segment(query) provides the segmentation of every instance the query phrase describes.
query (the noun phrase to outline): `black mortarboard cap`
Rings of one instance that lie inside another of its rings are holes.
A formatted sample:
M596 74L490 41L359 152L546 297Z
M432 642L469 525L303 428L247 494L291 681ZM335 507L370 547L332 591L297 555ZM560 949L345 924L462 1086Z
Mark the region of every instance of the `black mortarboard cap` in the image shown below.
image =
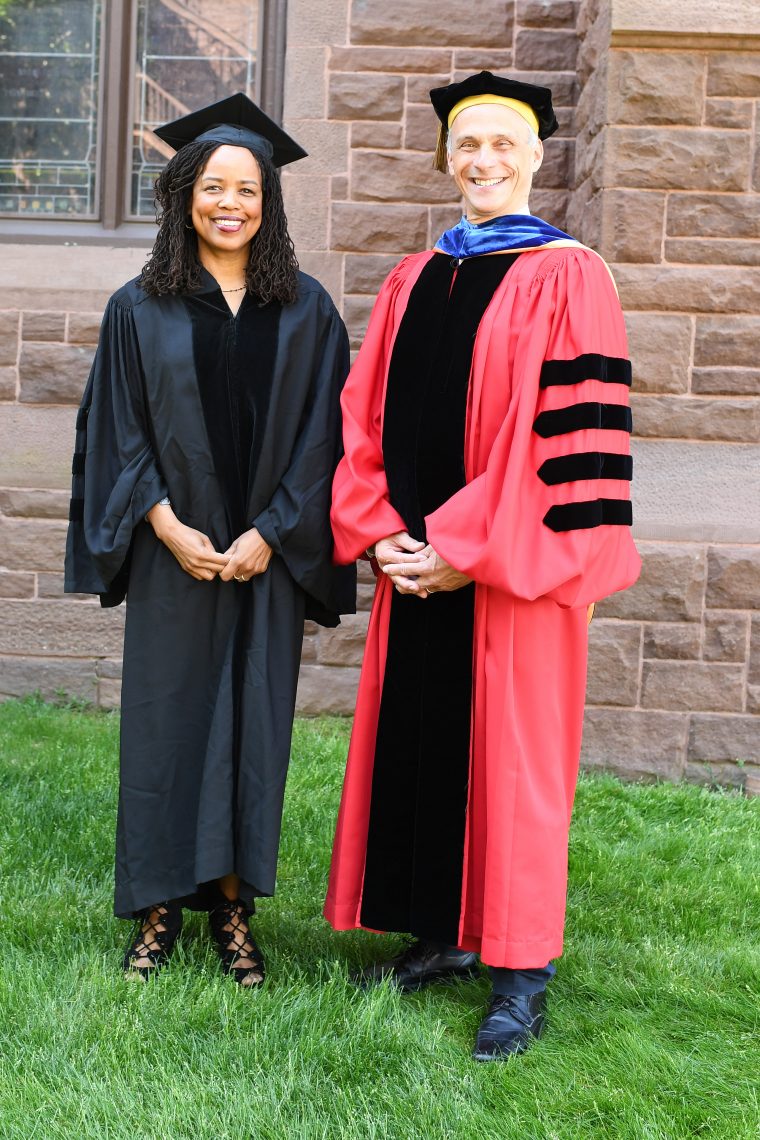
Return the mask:
M539 123L538 137L545 140L559 128L552 105L551 90L542 86L526 83L495 75L488 71L482 71L459 82L431 90L429 94L435 111L444 128L448 130L448 116L457 103L470 97L484 95L496 95L520 101L529 105L535 113Z
M243 93L239 92L213 104L195 111L157 129L153 132L176 151L191 142L207 140L229 145L245 147L254 153L270 157L277 168L307 156L307 152Z

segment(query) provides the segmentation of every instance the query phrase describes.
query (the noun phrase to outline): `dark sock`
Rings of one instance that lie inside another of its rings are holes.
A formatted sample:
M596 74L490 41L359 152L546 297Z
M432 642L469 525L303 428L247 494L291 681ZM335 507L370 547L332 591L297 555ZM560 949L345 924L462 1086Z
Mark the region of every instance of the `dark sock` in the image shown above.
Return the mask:
M542 992L557 970L550 962L545 967L520 969L489 967L493 988L494 995L505 996L525 996Z

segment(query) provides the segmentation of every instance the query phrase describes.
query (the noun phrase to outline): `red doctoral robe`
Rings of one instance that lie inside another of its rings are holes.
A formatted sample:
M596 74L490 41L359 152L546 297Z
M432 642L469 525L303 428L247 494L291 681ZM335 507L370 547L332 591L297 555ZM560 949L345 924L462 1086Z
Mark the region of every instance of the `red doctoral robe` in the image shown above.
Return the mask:
M629 369L623 318L613 281L602 258L583 246L542 247L521 254L494 293L477 328L468 390L465 441L465 485L425 519L428 541L445 560L475 581L472 712L458 946L478 952L489 965L516 968L539 967L562 952L567 872L567 841L579 759L586 682L587 605L633 584L641 566L629 530ZM335 476L332 517L337 562L350 563L378 539L408 528L389 500L382 450L384 402L390 354L412 290L433 251L405 258L389 275L376 302L365 340L342 396L345 454ZM324 915L337 930L359 927L376 736L385 669L392 584L380 573L371 614Z

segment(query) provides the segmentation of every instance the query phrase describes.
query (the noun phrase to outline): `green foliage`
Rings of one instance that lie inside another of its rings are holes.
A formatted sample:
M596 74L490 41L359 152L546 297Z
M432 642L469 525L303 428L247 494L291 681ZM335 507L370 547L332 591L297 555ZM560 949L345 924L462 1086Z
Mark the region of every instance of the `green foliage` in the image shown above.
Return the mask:
M332 932L319 917L349 726L338 720L298 722L295 730L277 898L261 902L254 928L267 956L269 977L261 992L246 993L220 975L201 916L189 916L176 956L164 974L147 986L121 979L118 959L130 931L110 916L118 736L117 716L27 701L0 707L0 856L3 879L0 942L0 1135L7 1140L510 1140L755 1140L759 1132L757 1011L759 892L758 801L687 786L624 785L610 778L581 779L573 829L566 954L551 988L550 1030L528 1056L506 1065L475 1065L468 1054L488 993L487 980L402 998L385 988L360 994L347 981L348 970L398 946L399 938Z

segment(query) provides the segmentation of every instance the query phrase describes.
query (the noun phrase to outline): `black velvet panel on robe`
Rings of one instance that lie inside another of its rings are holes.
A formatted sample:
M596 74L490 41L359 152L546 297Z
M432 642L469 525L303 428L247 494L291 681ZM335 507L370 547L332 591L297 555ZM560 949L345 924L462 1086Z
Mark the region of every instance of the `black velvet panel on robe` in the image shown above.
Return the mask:
M105 605L118 604L127 592L123 674L115 911L124 918L169 897L204 906L204 884L237 872L245 901L274 891L280 825L305 616L333 625L355 606L354 567L333 567L329 511L332 478L340 453L339 398L349 359L344 327L328 295L316 281L299 273L299 296L292 304L259 306L247 296L234 317L213 278L204 271L200 289L191 297L147 297L135 281L126 285L109 301L93 366L78 418L65 584L67 591L97 593ZM275 551L266 572L246 582L197 581L183 570L146 521L145 513L165 494L182 522L206 535L219 552L254 524Z
M474 585L453 592L436 594L424 601L393 592L387 654L377 738L361 915L361 924L372 929L401 931L452 944L457 942L461 899L470 743ZM383 439L384 462L391 500L415 538L426 540L424 518L465 485L464 442L469 381L476 330L494 293L518 255L506 254L466 259L461 266L444 254L431 257L414 287L394 345L387 387Z

